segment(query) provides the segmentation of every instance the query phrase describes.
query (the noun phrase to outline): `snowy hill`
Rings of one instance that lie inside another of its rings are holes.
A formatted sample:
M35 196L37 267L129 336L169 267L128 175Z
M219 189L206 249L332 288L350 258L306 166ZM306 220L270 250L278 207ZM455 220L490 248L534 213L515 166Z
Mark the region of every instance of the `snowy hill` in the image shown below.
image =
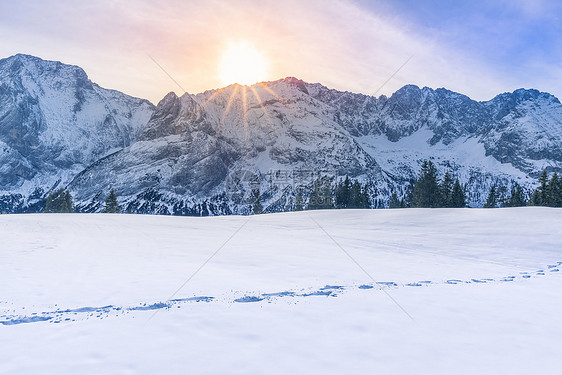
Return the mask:
M554 373L560 367L562 262L562 209L530 208L509 209L428 209L316 211L267 215L200 218L135 215L74 214L0 215L0 233L2 237L0 272L0 328L2 332L0 373L32 374L183 373L187 367L192 374L385 373L399 374Z
M9 211L36 210L28 202L39 202L53 186L68 186L82 211L98 211L109 189L114 187L123 206L130 212L194 215L244 213L248 210L248 194L259 186L267 212L292 210L297 189L310 190L315 180L324 177L335 178L347 175L371 184L370 195L377 206L385 206L393 189L400 191L417 172L423 159L432 159L441 171L451 170L466 186L470 206L481 206L491 185L499 182L508 186L516 182L530 190L542 169L560 170L562 166L562 106L558 99L547 93L522 89L499 95L488 102L479 102L449 90L406 85L390 97L377 97L338 91L292 78L246 86L235 85L194 95L169 93L154 109L148 102L101 88L90 82L80 68L19 55L0 62L1 91L0 142L4 143L0 176L0 209Z

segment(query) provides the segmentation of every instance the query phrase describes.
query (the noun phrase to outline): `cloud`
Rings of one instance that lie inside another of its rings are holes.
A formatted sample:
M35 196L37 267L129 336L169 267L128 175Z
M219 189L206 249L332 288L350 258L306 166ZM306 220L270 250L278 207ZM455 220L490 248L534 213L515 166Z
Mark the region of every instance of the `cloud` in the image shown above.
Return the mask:
M6 55L23 52L82 66L93 80L106 87L115 88L133 95L148 98L156 102L168 92L179 88L148 57L153 56L187 91L194 93L222 86L218 67L223 52L231 43L246 41L259 48L270 62L270 80L293 76L339 89L372 94L413 54L412 59L379 93L389 94L407 83L433 87L446 87L479 99L488 99L499 92L517 88L517 80L477 54L470 47L452 42L438 30L427 29L394 14L378 12L376 8L366 8L354 2L341 0L276 1L270 0L195 1L175 0L156 2L144 0L122 2L103 0L77 3L73 1L36 0L19 3L2 4L0 11L0 28L3 38L0 54ZM524 8L526 12L539 12L530 8Z

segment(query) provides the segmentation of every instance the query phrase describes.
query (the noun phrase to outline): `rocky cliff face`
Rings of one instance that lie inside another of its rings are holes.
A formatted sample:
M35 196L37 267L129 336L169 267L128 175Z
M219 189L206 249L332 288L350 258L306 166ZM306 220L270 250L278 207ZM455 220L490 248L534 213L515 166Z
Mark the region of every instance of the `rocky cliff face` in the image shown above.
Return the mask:
M18 194L22 197L28 197L37 189L45 191L57 186L64 186L79 172L103 156L132 144L146 124L153 110L153 105L145 100L134 98L116 91L104 89L89 80L85 72L80 68L25 55L17 55L0 61L0 194L5 196Z
M197 95L184 94L181 98L172 93L162 100L136 143L88 168L73 180L71 186L80 200L87 200L107 188L107 181L100 179L99 175L112 175L112 186L121 196L134 201L148 193L163 195L162 203L170 213L177 211L176 202L182 207L206 200L212 207L218 201L223 208L210 207L210 211L219 213L242 212L248 207L224 196L233 175L247 171L257 180L253 182L273 203L280 199L286 192L278 187L268 186L268 176L273 170L285 173L297 170L317 173L344 174L382 179L380 167L341 126L326 117L331 108L317 101L283 81L276 84L252 87L233 85L219 91L211 91ZM310 106L304 107L303 102L309 102Z
M81 69L27 57L17 57L0 61L2 84L0 88L0 140L6 144L0 176L0 189L11 191L25 186L28 192L37 187L48 190L55 181L36 176L55 176L70 188L81 210L98 211L108 190L114 187L122 203L132 212L183 214L244 213L248 208L247 196L251 190L260 187L266 210L275 211L292 208L298 187L310 188L316 179L346 175L371 183L371 197L383 206L394 188L398 190L416 174L423 159L432 159L441 170L451 170L466 183L471 206L481 205L490 186L499 180L505 184L516 182L531 188L542 168L559 169L562 165L562 106L556 97L534 90L521 90L499 95L488 102L477 102L463 95L446 90L405 86L390 97L375 97L338 91L292 78L247 87L236 85L195 95L169 93L154 110L148 102L103 89L90 82Z

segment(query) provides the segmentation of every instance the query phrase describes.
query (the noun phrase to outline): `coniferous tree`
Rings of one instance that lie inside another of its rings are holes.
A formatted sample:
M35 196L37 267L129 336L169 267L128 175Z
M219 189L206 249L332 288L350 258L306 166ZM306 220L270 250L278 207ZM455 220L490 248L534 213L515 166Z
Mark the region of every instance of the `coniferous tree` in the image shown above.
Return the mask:
M451 191L450 198L450 204L448 207L462 208L466 207L466 198L465 193L459 182L458 177L455 181Z
M295 205L294 210L297 211L302 211L304 208L304 204L303 199L302 190L299 188L295 197Z
M73 212L73 207L72 198L69 191L61 188L53 192L50 192L47 197L46 200L45 212L50 213L68 213Z
M204 217L210 216L209 205L208 200L204 200L199 206L199 216Z
M401 207L406 208L412 207L413 195L414 188L415 184L415 180L413 180L409 182L409 183L406 187L404 195L401 201Z
M413 193L412 206L415 207L427 207L429 208L438 207L442 199L441 199L439 186L437 180L437 170L431 161L425 160L422 165L419 177L415 184Z
M540 194L537 188L532 192L532 194L529 201L529 205L532 206L540 206Z
M538 206L544 206L548 205L548 177L546 167L541 174L539 178L539 185L533 193L531 200L531 205Z
M327 209L332 209L335 207L334 204L334 199L331 185L329 181L324 181L321 191L322 198L324 207L322 208Z
M452 177L450 173L446 172L439 186L440 190L440 194L442 199L440 205L442 207L453 207L452 200L452 194L454 182Z
M389 204L389 208L392 209L398 208L402 207L403 203L398 197L397 193L394 191L391 196L390 199Z
M504 207L507 203L509 200L507 194L507 187L502 185L496 188L497 203L498 207Z
M318 180L314 182L312 189L310 193L308 203L306 209L308 210L312 210L317 209L321 206L320 202L321 198L320 199L321 195L320 191L321 185L319 180Z
M314 184L313 189L310 195L307 210L330 209L334 207L333 197L329 181L321 180L317 180Z
M263 212L263 207L261 203L261 197L260 190L256 189L252 191L253 201L252 213L255 214L262 214Z
M526 202L523 190L521 186L519 184L515 183L512 187L510 196L509 200L505 203L504 207L518 207L525 206Z
M371 208L371 201L369 195L369 188L368 184L366 184L362 187L360 201L361 208L367 209Z
M539 183L540 183L539 189L540 199L541 204L540 205L544 206L548 205L548 175L545 167L539 179Z
M73 204L71 195L69 191L67 190L66 189L64 199L66 212L72 212L73 210Z
M54 205L53 203L54 193L50 191L46 198L45 209L44 213L53 213L54 211Z
M348 176L346 176L345 180L339 184L336 189L336 208L346 208L349 206L351 195L351 182Z
M546 204L551 207L562 207L560 185L560 179L557 172L555 171L547 185Z
M104 208L102 212L107 213L119 213L120 211L120 207L118 203L117 196L114 190L115 189L111 189L109 194L106 198L104 204Z
M363 201L361 185L358 181L354 181L354 183L352 184L350 197L349 208L362 208Z
M368 185L363 185L357 181L354 181L351 188L350 200L349 204L349 208L361 209L362 208L369 208L371 207L368 190Z
M558 203L557 207L562 207L562 178L558 178L558 197L557 201Z
M497 206L497 196L495 184L494 186L493 184L489 192L484 208L496 208Z

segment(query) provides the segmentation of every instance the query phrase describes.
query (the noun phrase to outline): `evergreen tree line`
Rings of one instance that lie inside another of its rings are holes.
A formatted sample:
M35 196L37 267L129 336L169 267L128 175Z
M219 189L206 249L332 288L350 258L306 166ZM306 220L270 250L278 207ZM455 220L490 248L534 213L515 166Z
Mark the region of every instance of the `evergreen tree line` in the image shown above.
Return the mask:
M451 172L446 172L440 179L438 170L431 161L425 160L422 165L417 179L409 182L401 199L395 190L390 197L389 208L424 207L430 208L447 207L466 207L466 193L458 178L454 178ZM293 207L293 211L328 209L348 209L371 208L372 204L368 194L369 184L363 184L347 177L333 185L329 179L316 180L308 193L309 199L306 206L304 196L306 192L304 187L298 187ZM507 207L517 207L529 205L536 206L562 207L562 179L555 171L549 180L546 168L539 177L539 186L533 191L529 200L526 199L526 193L520 185L515 183L508 195L506 186L496 184L491 187L484 208ZM66 189L61 188L50 192L46 198L45 207L45 213L67 213L74 212L74 206L70 192ZM105 199L102 213L120 213L121 209L114 189L111 189ZM252 191L252 199L253 203L250 208L252 213L261 214L264 210L260 189Z
M337 184L335 191L335 202L336 208L344 208L353 209L370 208L371 204L368 192L368 184L363 185L356 180L352 182L347 175L344 180Z
M371 208L371 203L368 192L368 184L363 184L356 180L351 180L347 175L344 179L338 182L333 186L330 180L319 180L315 182L310 192L308 204L304 207L303 193L302 189L299 189L295 198L295 211L300 211L304 209L310 210L327 209L356 209Z
M539 179L539 185L532 193L529 204L535 206L562 207L562 180L556 171L553 174L549 180L548 175L546 169L544 169Z
M299 187L296 192L293 209L293 211L328 209L350 209L371 208L371 202L368 192L369 185L353 180L353 182L347 175L346 178L338 182L334 185L329 179L320 179L315 181L311 189L307 192L305 187ZM263 213L260 190L257 189L252 192L252 202L251 213L256 214ZM308 201L305 205L305 195L309 197Z
M491 187L484 208L507 207L519 207L528 205L535 206L562 207L562 180L555 171L549 180L548 174L545 168L539 178L539 185L531 194L529 199L526 198L527 194L519 184L513 184L509 196L507 193L507 187L495 185Z
M525 197L525 193L523 189L519 184L515 183L512 187L509 196L506 187L501 185L496 184L491 187L487 197L486 203L484 204L484 208L511 207L517 207L526 206L528 202Z
M47 196L45 204L45 213L70 213L74 211L74 207L71 195L69 191L62 188L57 190L50 192Z
M399 198L395 190L392 194L389 203L389 208L401 208L416 207L420 208L461 207L466 207L466 196L465 189L461 184L458 178L453 178L452 172L446 172L441 180L438 176L438 171L432 161L425 160L422 165L417 179L411 181L407 187L403 197Z
M74 212L74 206L71 194L70 194L69 190L63 188L50 192L46 197L44 213L69 213ZM120 213L121 209L118 203L117 196L113 188L111 189L105 200L104 204L103 213Z

